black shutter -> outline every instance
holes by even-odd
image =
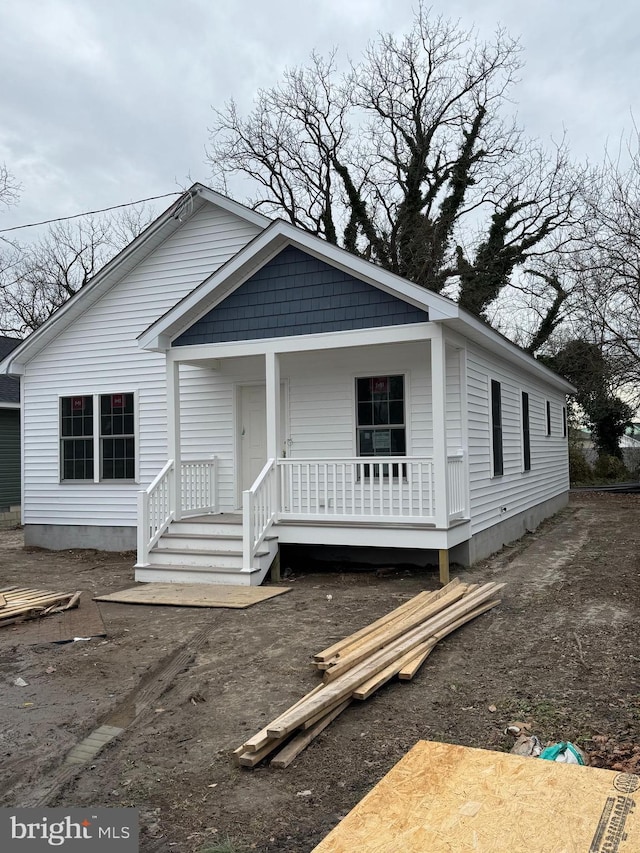
[[[522,392],[522,419],[523,441],[523,452],[524,470],[527,471],[531,470],[530,436],[529,403],[529,396],[527,392]]]
[[[499,382],[495,380],[491,380],[491,405],[492,427],[493,470],[494,476],[503,475],[503,452],[502,429],[501,394],[501,386]]]

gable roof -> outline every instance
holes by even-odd
[[[14,406],[20,403],[20,386],[18,380],[6,376],[0,375],[0,408],[2,408],[4,403],[8,403]],[[22,343],[21,339],[0,336],[0,362],[13,351]]]
[[[182,223],[207,204],[214,205],[262,228],[267,227],[271,220],[259,213],[199,183],[195,183],[162,213],[139,235],[110,261],[80,290],[51,315],[44,324],[21,343],[13,352],[9,358],[4,360],[0,352],[0,373],[19,375],[24,372],[24,366],[75,319],[90,309],[92,305],[136,266],[154,249],[181,227]]]
[[[449,299],[403,278],[282,220],[275,220],[234,256],[147,328],[138,338],[139,347],[155,351],[167,350],[177,338],[218,305],[287,247],[292,246],[427,313],[430,321],[439,322],[501,357],[540,377],[565,394],[575,390],[572,385],[484,322]]]
[[[456,303],[352,254],[282,220],[275,220],[234,256],[147,328],[138,338],[139,345],[144,349],[159,350],[167,349],[172,341],[185,331],[285,249],[291,246],[391,295],[427,312],[432,320],[457,317],[458,307]]]

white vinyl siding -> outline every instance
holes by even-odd
[[[24,524],[136,525],[136,489],[148,484],[167,460],[165,356],[140,350],[135,339],[141,332],[254,237],[259,228],[210,204],[197,212],[66,329],[27,365],[24,387]],[[140,443],[139,473],[140,485],[117,483],[59,483],[58,402],[60,396],[111,393],[117,386],[137,391]],[[188,404],[197,409],[199,404],[196,398]]]
[[[474,346],[468,348],[467,370],[468,384],[468,432],[470,489],[472,532],[475,533],[569,490],[567,444],[562,435],[562,409],[565,397],[536,378],[516,369]],[[496,379],[501,385],[504,473],[502,477],[492,477],[490,379]],[[523,473],[523,453],[521,407],[522,389],[529,394],[531,470]],[[551,437],[546,434],[546,400],[551,402]]]

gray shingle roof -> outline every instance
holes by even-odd
[[[18,403],[20,400],[20,390],[19,381],[4,375],[0,375],[0,407],[3,402],[10,403]],[[0,336],[0,362],[14,349],[21,343],[21,339]]]

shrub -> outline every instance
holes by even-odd
[[[585,457],[584,453],[580,447],[570,445],[569,450],[569,463],[570,481],[572,485],[585,484],[590,484],[593,480],[593,471]]]
[[[593,472],[596,479],[608,482],[623,482],[630,479],[630,474],[628,470],[621,459],[609,455],[601,454],[598,458],[594,466]]]

